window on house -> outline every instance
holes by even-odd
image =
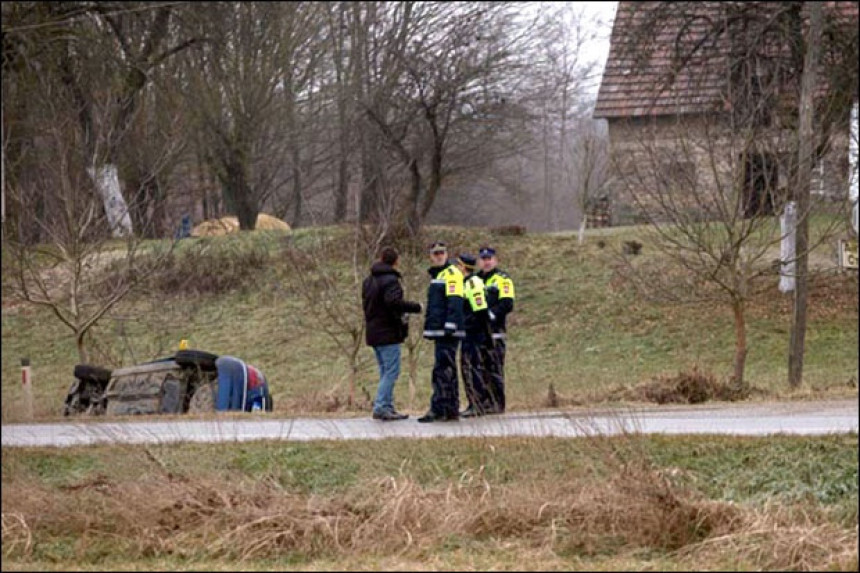
[[[744,162],[744,186],[742,196],[742,211],[745,218],[774,215],[776,205],[779,198],[778,193],[779,172],[776,158],[773,154],[752,152],[747,155]]]

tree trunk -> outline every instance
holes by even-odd
[[[378,210],[379,204],[379,181],[376,161],[377,159],[372,151],[371,143],[368,138],[364,138],[362,149],[362,185],[359,199],[358,214],[358,220],[362,223],[367,223]]]
[[[127,205],[121,193],[117,168],[115,164],[107,163],[102,165],[87,168],[87,172],[102,200],[110,229],[114,237],[126,237],[132,235],[133,229]]]
[[[821,28],[821,4],[816,2],[807,2],[810,20],[802,78],[799,125],[799,151],[797,176],[795,189],[798,219],[796,243],[796,283],[794,293],[789,355],[789,385],[794,388],[799,387],[802,381],[807,311],[808,279],[809,221],[811,173],[813,168],[814,134],[813,130],[814,108],[813,98],[817,80],[818,55],[820,50]]]
[[[76,332],[75,335],[76,341],[76,345],[79,355],[79,364],[89,364],[89,354],[84,341],[86,333],[86,331],[81,332]]]
[[[443,146],[442,141],[437,140],[434,145],[431,163],[430,181],[426,193],[423,198],[421,209],[421,215],[422,221],[428,214],[434,203],[442,184]]]
[[[293,190],[292,194],[293,212],[291,226],[295,228],[301,227],[303,215],[303,198],[302,189],[301,170],[298,164],[299,158],[298,153],[294,153],[293,162]]]
[[[732,303],[734,318],[736,340],[734,361],[733,366],[734,373],[733,380],[735,386],[744,386],[744,381],[745,363],[748,350],[747,351],[745,320],[745,312],[744,301],[740,299],[734,299]]]
[[[412,159],[409,167],[411,174],[411,183],[409,197],[409,209],[406,222],[407,230],[411,237],[418,237],[422,223],[421,213],[419,207],[419,202],[421,186],[421,178],[417,160]]]
[[[345,221],[346,217],[346,213],[348,190],[348,180],[349,176],[348,169],[348,161],[346,151],[342,146],[338,162],[338,172],[335,193],[334,217],[336,223],[341,223]]]
[[[225,198],[235,212],[241,230],[254,230],[258,212],[258,208],[252,196],[252,192],[247,179],[245,168],[240,159],[234,157],[226,167],[226,180],[224,186]]]
[[[578,244],[581,245],[584,243],[585,234],[587,223],[587,218],[584,212],[581,216],[581,219],[578,232]]]

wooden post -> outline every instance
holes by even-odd
[[[807,2],[810,17],[802,79],[799,120],[799,152],[797,176],[795,191],[797,204],[796,267],[796,278],[789,350],[788,371],[789,385],[793,388],[799,387],[802,381],[807,317],[808,271],[808,238],[811,176],[813,167],[813,156],[815,135],[813,129],[814,102],[813,95],[817,87],[817,70],[821,37],[822,5],[816,2]]]
[[[22,385],[23,407],[23,414],[26,420],[33,420],[33,397],[30,362],[29,358],[22,358],[21,362],[22,370]]]

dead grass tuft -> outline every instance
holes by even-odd
[[[711,373],[703,371],[694,365],[691,370],[681,371],[674,375],[660,375],[648,382],[639,385],[626,392],[627,399],[641,400],[663,404],[671,403],[696,404],[712,400],[729,401],[743,400],[749,397],[751,390],[748,385],[720,381]]]
[[[22,514],[15,512],[3,512],[1,517],[2,519],[2,537],[3,555],[8,558],[12,555],[29,556],[32,549],[32,533],[25,518]]]
[[[760,570],[786,571],[832,570],[857,571],[858,553],[857,545],[858,531],[856,525],[853,531],[840,528],[832,524],[797,523],[791,524],[780,523],[779,518],[766,511],[748,512],[743,524],[720,535],[715,535],[681,548],[676,555],[682,559],[704,564],[712,559],[725,559],[725,555],[733,555],[739,568],[753,567]]]

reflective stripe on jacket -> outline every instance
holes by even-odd
[[[431,281],[428,287],[427,302],[423,334],[425,338],[437,338],[449,335],[462,338],[465,334],[463,323],[463,275],[457,267],[447,262],[445,266],[428,268],[431,277]]]
[[[494,269],[487,273],[482,272],[478,274],[485,281],[493,334],[493,338],[506,338],[506,316],[513,311],[515,295],[514,283],[508,274],[498,269]]]

